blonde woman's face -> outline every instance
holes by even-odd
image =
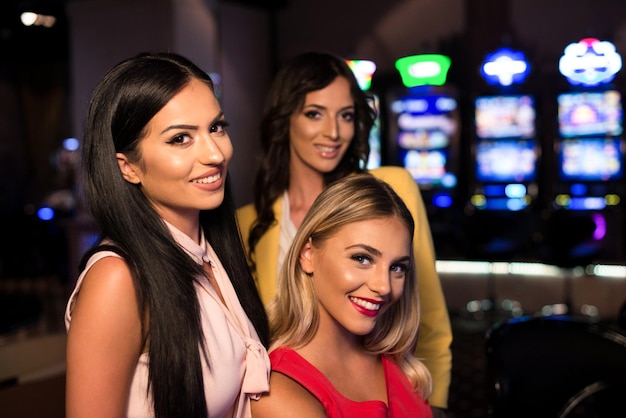
[[[320,315],[320,332],[330,329],[354,335],[365,335],[372,331],[380,315],[401,297],[410,263],[411,237],[404,224],[395,216],[352,223],[341,228],[336,234],[316,248],[309,242],[301,252],[300,262],[305,272],[312,274],[313,286],[318,299]]]
[[[351,95],[349,81],[343,77],[337,77],[334,81],[323,89],[311,92],[306,95],[303,108],[295,111],[290,120],[290,161],[292,173],[304,170],[322,174],[330,172],[336,168],[347,150],[354,136],[355,130],[355,112],[354,101]]]

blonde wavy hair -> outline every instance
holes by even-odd
[[[277,293],[268,305],[271,339],[271,349],[284,346],[298,348],[309,343],[317,331],[319,323],[319,315],[317,299],[310,276],[303,271],[300,262],[300,252],[310,238],[314,246],[318,247],[338,232],[345,225],[366,220],[395,217],[405,225],[412,239],[415,226],[413,218],[403,201],[388,184],[366,173],[347,176],[331,184],[320,194],[303,220],[283,263],[277,282]],[[431,375],[423,363],[413,355],[417,341],[420,318],[420,309],[414,258],[411,244],[411,267],[407,274],[401,298],[382,314],[371,333],[362,337],[362,348],[375,355],[387,355],[399,366],[412,383],[413,387],[424,399],[428,398],[432,390]]]

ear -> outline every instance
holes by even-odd
[[[314,270],[313,265],[313,257],[314,259],[313,246],[311,241],[310,237],[303,247],[300,252],[300,264],[303,271],[308,274],[313,274]]]
[[[135,184],[141,184],[141,179],[137,174],[135,170],[135,166],[129,162],[125,154],[121,153],[116,153],[117,161],[121,172],[124,179],[130,183]]]

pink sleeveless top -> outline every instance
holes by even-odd
[[[234,289],[222,265],[208,242],[202,237],[200,245],[171,225],[166,222],[177,243],[201,266],[205,261],[210,263],[212,270],[226,304],[222,303],[217,294],[205,277],[201,277],[196,287],[200,308],[202,328],[211,362],[210,370],[203,354],[201,358],[206,401],[210,417],[236,417],[247,418],[251,416],[249,402],[269,390],[269,377],[270,365],[267,352],[261,343],[253,326],[242,308]],[[144,353],[140,356],[131,382],[127,417],[154,417],[151,395],[146,396],[148,384],[148,354]],[[103,251],[94,254],[88,261],[84,271],[80,275],[66,307],[65,318],[66,330],[70,329],[73,304],[79,295],[80,288],[87,271],[98,261],[105,257],[120,257],[116,252]]]

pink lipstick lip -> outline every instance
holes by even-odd
[[[194,180],[215,176],[219,174],[222,174],[222,178],[224,177],[223,172],[223,168],[220,166],[206,172],[192,179],[192,181]]]
[[[204,173],[199,176],[193,178],[190,182],[192,185],[203,191],[210,192],[217,191],[222,189],[225,181],[225,177],[226,173],[221,166],[218,170],[213,169]],[[193,181],[195,180],[202,179],[208,177],[212,177],[220,175],[220,178],[215,181],[208,183],[204,183]]]
[[[333,145],[329,146],[321,145],[315,145],[315,147],[319,154],[324,158],[333,158],[337,157],[342,146],[338,145]],[[332,147],[332,151],[326,151],[326,149],[331,149]]]

